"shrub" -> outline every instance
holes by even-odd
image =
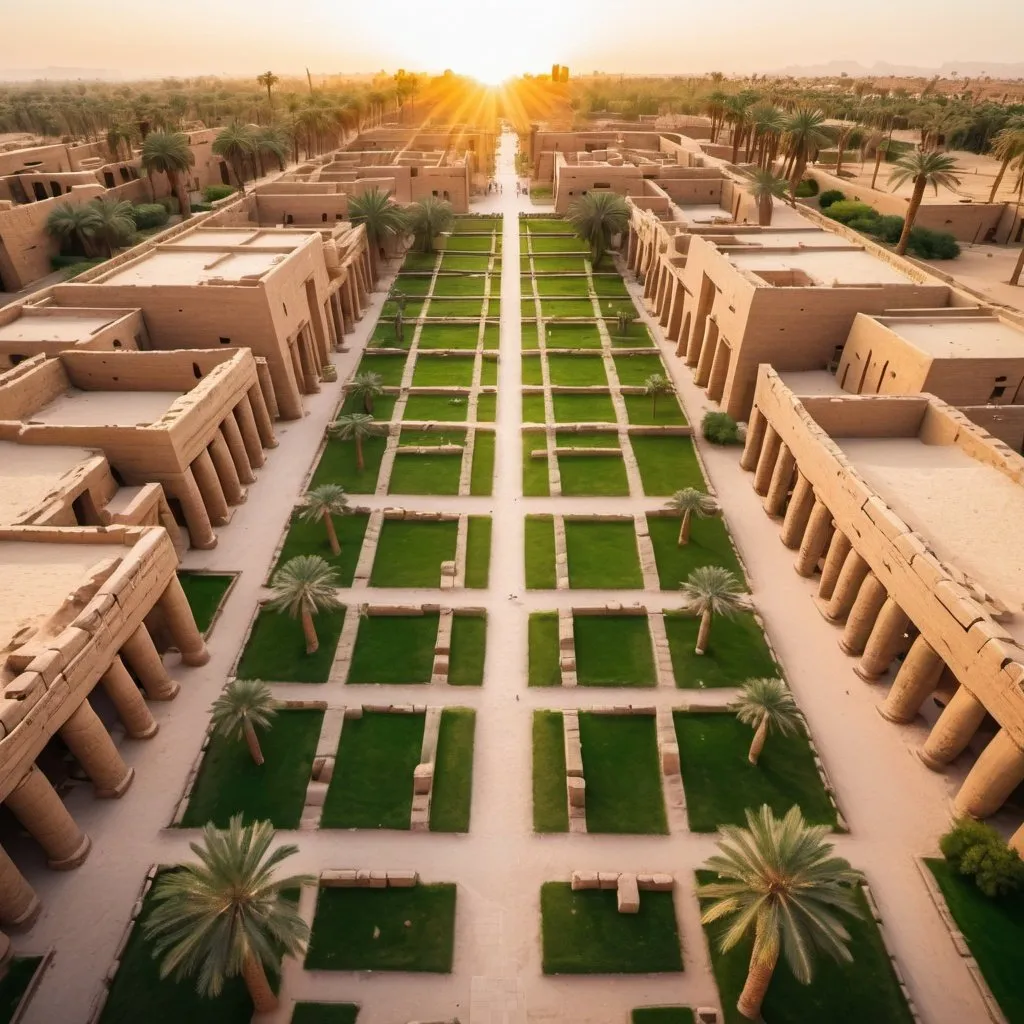
[[[735,420],[725,412],[708,411],[704,416],[702,422],[702,431],[704,438],[715,444],[728,445],[739,444],[741,439],[739,429]]]
[[[991,899],[1019,891],[1024,884],[1024,864],[1017,852],[1007,845],[995,829],[984,823],[964,818],[940,839],[940,848],[947,862],[958,873],[972,878],[980,891]]]
[[[853,200],[841,200],[833,202],[824,212],[826,216],[841,223],[846,224],[855,219],[868,219],[877,220],[880,216],[875,209],[868,204]]]
[[[888,215],[879,217],[871,233],[884,242],[891,244],[898,242],[904,228],[904,218],[897,215]]]
[[[960,254],[960,247],[953,235],[946,232],[938,232],[922,227],[915,227],[911,229],[907,247],[909,252],[923,259],[956,259]]]
[[[819,199],[819,205],[822,210],[829,208],[836,202],[846,200],[845,194],[839,190],[831,189],[820,193]]]
[[[880,218],[858,217],[847,222],[846,225],[854,230],[870,235],[877,235],[879,231],[879,224]]]
[[[166,209],[169,215],[175,215],[180,213],[180,206],[178,200],[175,196],[167,196],[159,199],[158,203]]]
[[[160,203],[153,203],[149,204],[140,204],[133,207],[131,214],[138,230],[144,230],[159,227],[167,223],[169,217],[169,213],[165,206]]]
[[[233,194],[237,191],[234,186],[222,184],[214,184],[205,187],[203,190],[203,196],[204,202],[212,204]]]
[[[204,202],[195,202],[190,204],[191,213],[210,212],[213,208],[211,204]]]
[[[820,186],[816,180],[808,178],[804,178],[798,184],[795,191],[796,198],[807,198],[815,196],[819,193]]]

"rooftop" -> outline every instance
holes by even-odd
[[[0,524],[10,525],[16,523],[50,497],[60,493],[73,471],[95,457],[95,453],[84,448],[53,446],[29,446],[0,440]]]
[[[215,248],[201,250],[161,246],[95,279],[94,283],[135,286],[168,286],[197,285],[216,280],[234,281],[263,276],[286,257],[272,251],[234,252],[218,252]],[[190,235],[193,245],[201,243],[198,238]]]
[[[919,349],[936,358],[1024,358],[1024,333],[995,318],[976,319],[935,317],[937,318],[878,318],[881,323]]]
[[[857,286],[912,283],[911,279],[891,265],[862,250],[852,248],[847,250],[829,251],[774,252],[769,250],[761,252],[728,252],[727,257],[736,267],[759,275],[763,273],[793,272],[810,278],[802,284],[811,287]]]
[[[0,324],[0,341],[6,342],[85,341],[98,331],[119,319],[122,314],[116,316],[92,313],[65,311],[58,315],[21,315],[7,324]]]
[[[31,413],[28,423],[67,426],[130,426],[149,425],[161,419],[175,400],[182,396],[182,391],[83,391],[73,388]]]
[[[170,248],[194,248],[198,247],[225,248],[242,246],[254,249],[294,249],[303,244],[310,236],[311,229],[297,230],[254,228],[200,228],[184,234],[164,244]]]

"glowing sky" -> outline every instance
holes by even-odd
[[[492,81],[518,71],[543,72],[559,61],[578,71],[652,72],[753,71],[836,60],[885,61],[935,67],[948,60],[1006,62],[1023,60],[1024,4],[1010,0],[971,0],[969,17],[961,6],[922,0],[852,0],[843,4],[815,5],[803,0],[433,0],[177,0],[173,4],[99,0],[55,0],[14,6],[14,0],[0,0],[0,79],[6,69],[61,67],[114,69],[127,76],[212,73],[248,75],[267,66],[278,72],[364,72],[400,67],[437,71],[448,68]]]

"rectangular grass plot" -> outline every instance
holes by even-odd
[[[412,383],[414,387],[448,386],[455,387],[469,387],[472,383],[475,358],[471,356],[430,355],[426,352],[417,356]]]
[[[694,516],[691,521],[691,531],[688,543],[682,545],[678,543],[680,520],[674,517],[648,515],[647,521],[661,583],[662,590],[676,590],[695,568],[708,565],[721,566],[733,572],[741,588],[746,587],[746,581],[724,522],[720,517],[701,518]]]
[[[540,710],[534,712],[532,727],[532,782],[534,831],[542,833],[568,831],[569,825],[566,782],[566,764],[563,714],[559,711]]]
[[[348,678],[348,684],[424,684],[430,681],[439,621],[438,613],[419,615],[371,615],[364,617],[360,623]]]
[[[585,615],[576,614],[574,618],[574,635],[578,684],[588,686],[626,686],[647,687],[656,685],[652,643],[646,615],[625,616]]]
[[[625,519],[620,522],[604,522],[581,520],[566,520],[565,525],[570,587],[574,589],[642,589],[643,581],[637,549],[635,529],[632,519]]]
[[[665,615],[665,624],[677,687],[699,689],[742,685],[747,679],[777,677],[780,673],[768,647],[762,630],[751,612],[741,612],[730,618],[718,616],[713,619],[707,649],[703,655],[694,654],[699,625],[699,618],[671,611]]]
[[[690,487],[706,491],[707,485],[696,456],[692,440],[684,436],[657,437],[631,435],[630,441],[638,466],[645,494],[649,496],[670,496],[678,490]]]
[[[436,588],[440,586],[441,562],[455,560],[458,529],[456,520],[442,521],[424,521],[384,519],[371,575],[371,586]]]
[[[551,384],[558,386],[607,386],[607,379],[602,358],[596,355],[556,355],[547,356]]]

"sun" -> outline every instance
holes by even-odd
[[[463,61],[457,69],[461,73],[483,85],[495,88],[500,86],[516,76],[521,75],[524,69],[508,53],[496,53],[481,54],[475,59],[468,62]]]

